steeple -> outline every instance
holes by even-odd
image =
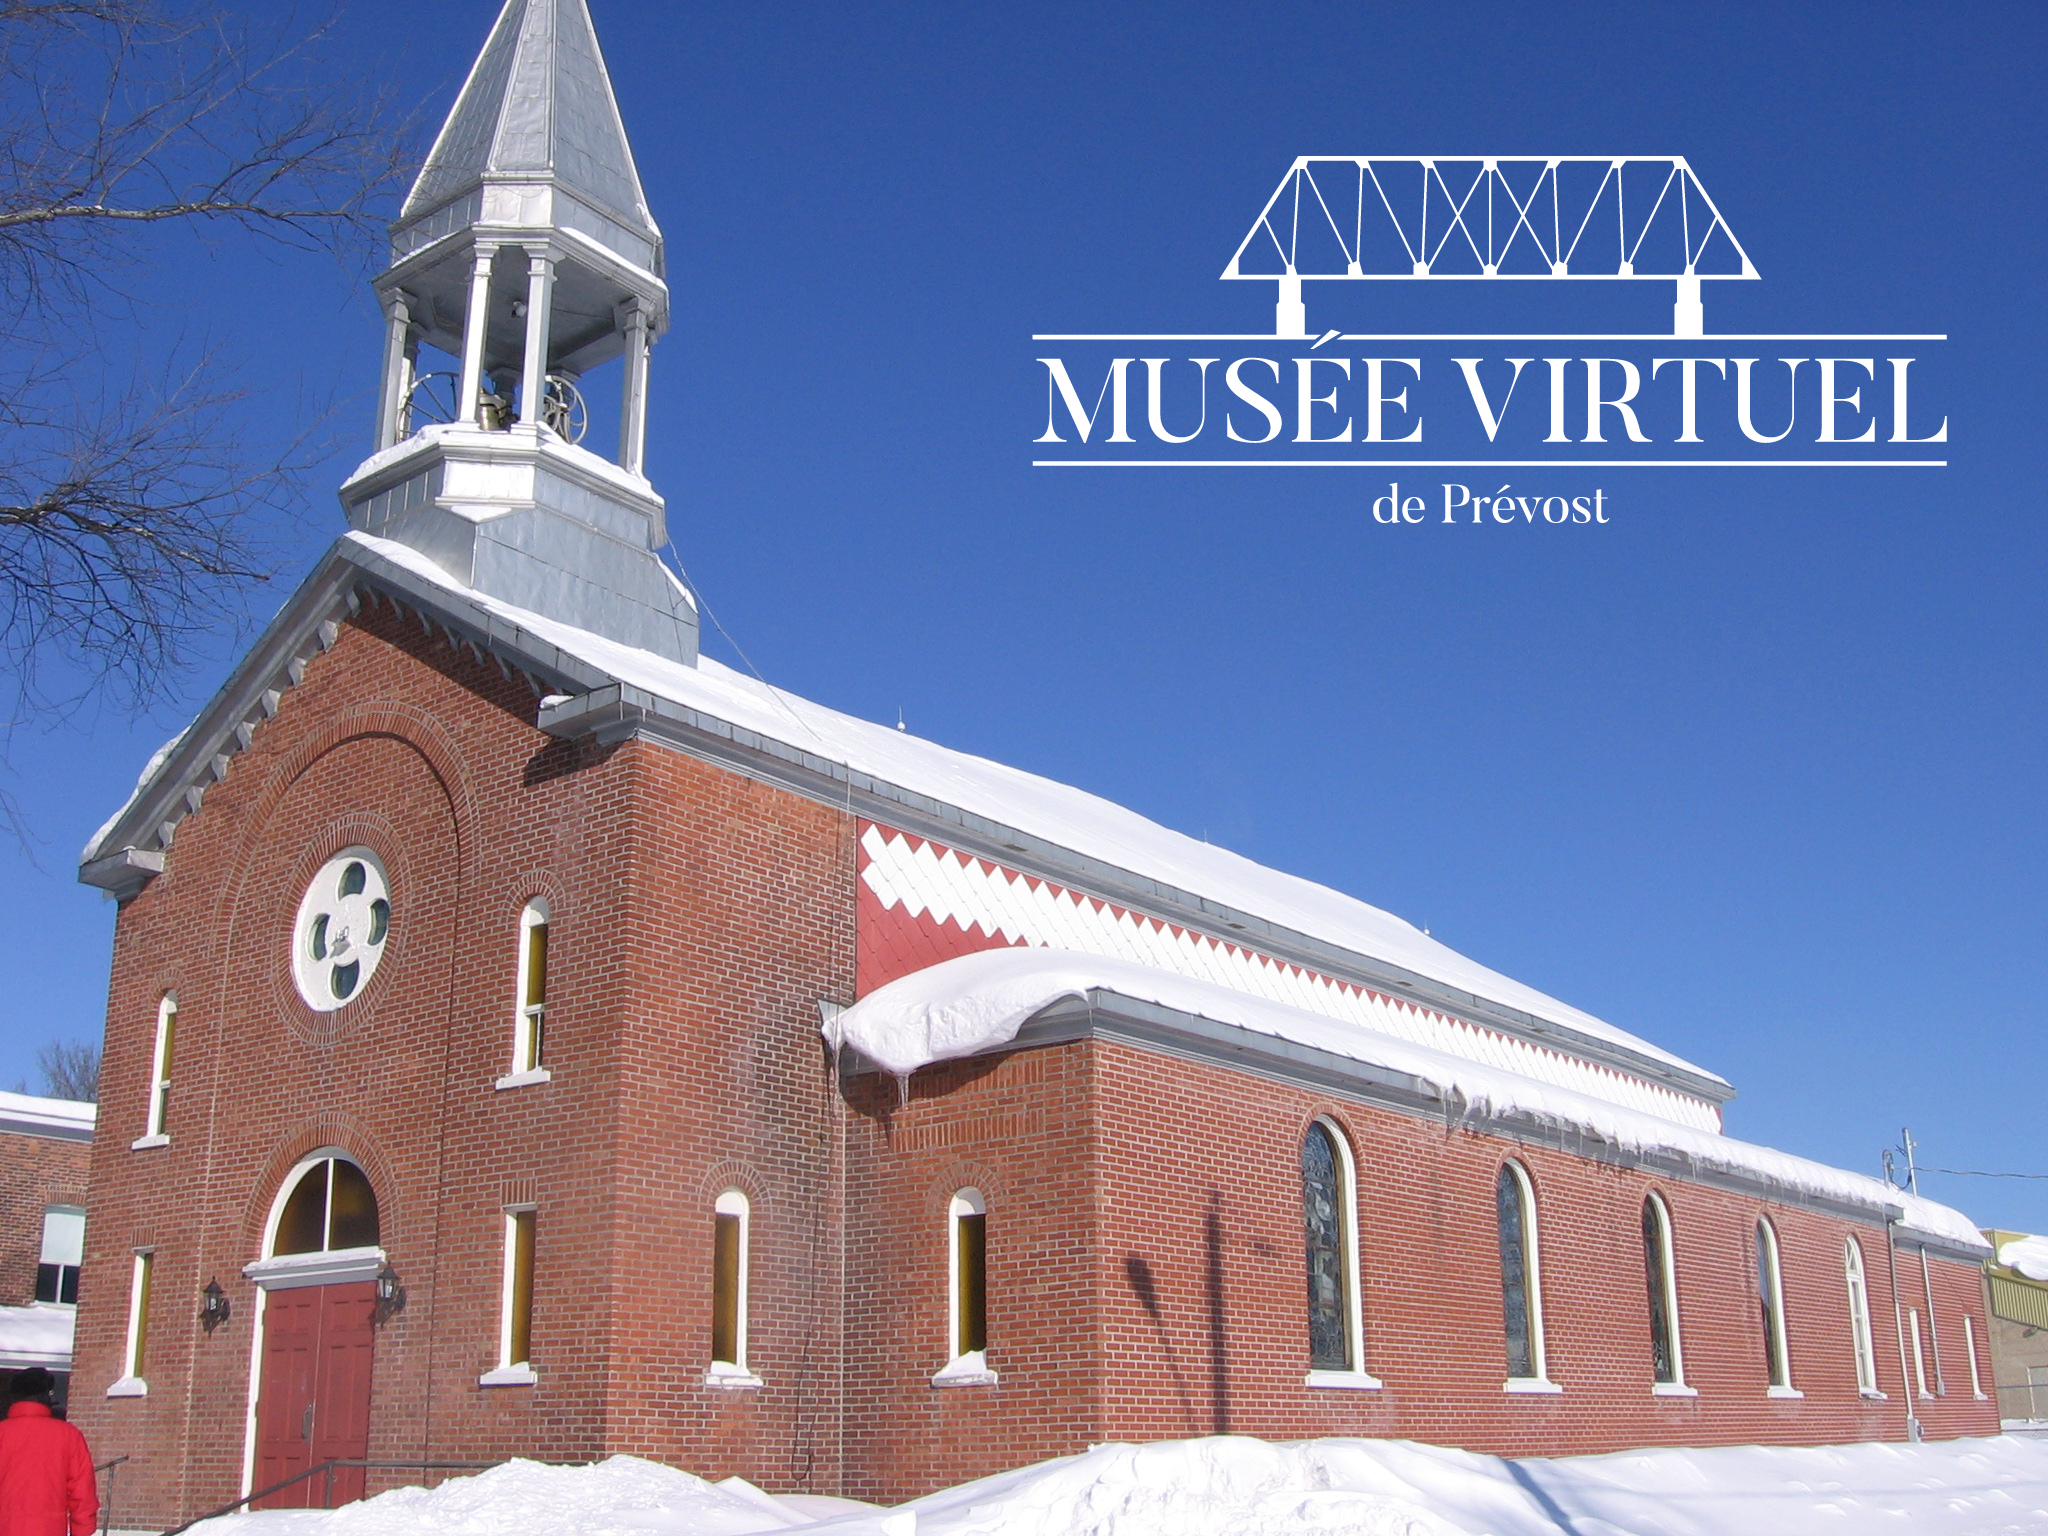
[[[476,589],[610,638],[693,663],[698,639],[694,605],[655,553],[666,541],[663,505],[643,476],[649,348],[669,322],[660,232],[649,211],[585,0],[507,0],[392,230],[392,264],[375,282],[388,325],[375,454],[343,487],[342,500],[356,529],[409,544]],[[610,463],[580,445],[591,415],[582,384],[591,371],[621,358],[618,454]],[[422,364],[423,347],[447,354],[447,368]]]

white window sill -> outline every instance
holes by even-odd
[[[1660,1383],[1652,1384],[1652,1397],[1673,1398],[1696,1398],[1700,1395],[1696,1388],[1682,1383]]]
[[[1305,1383],[1309,1388],[1347,1390],[1381,1390],[1384,1382],[1368,1373],[1357,1371],[1312,1370],[1307,1373]]]
[[[1874,1389],[1872,1390],[1860,1390],[1859,1395],[1862,1399],[1873,1401],[1889,1401],[1889,1394]]]
[[[110,1398],[133,1397],[143,1397],[148,1395],[148,1385],[144,1379],[132,1376],[122,1376],[106,1389],[106,1396]]]
[[[502,1366],[483,1373],[478,1379],[479,1387],[494,1387],[529,1386],[537,1384],[537,1374],[529,1362],[514,1365]]]
[[[1787,1386],[1774,1386],[1768,1388],[1767,1397],[1771,1399],[1786,1400],[1803,1400],[1805,1394],[1800,1390]]]
[[[1512,1395],[1559,1395],[1564,1390],[1560,1384],[1541,1378],[1512,1378],[1503,1383],[1503,1392]]]
[[[708,1388],[731,1390],[750,1390],[762,1388],[765,1384],[761,1378],[746,1367],[720,1361],[711,1363],[701,1384]]]
[[[170,1139],[167,1134],[159,1133],[151,1133],[138,1138],[131,1142],[130,1146],[131,1150],[143,1150],[166,1146],[170,1144]]]
[[[551,1071],[545,1067],[539,1067],[502,1076],[495,1081],[495,1089],[500,1090],[512,1089],[535,1084],[550,1082],[552,1078]]]
[[[998,1373],[987,1366],[984,1352],[977,1351],[961,1355],[944,1367],[931,1378],[932,1386],[942,1388],[996,1386],[999,1380]]]
[[[1977,1391],[1972,1394],[1974,1399],[1978,1401],[1986,1401],[1990,1400],[1988,1394]]]

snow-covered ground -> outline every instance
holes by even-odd
[[[401,1489],[337,1511],[227,1517],[195,1528],[205,1536],[740,1536],[792,1530],[845,1536],[1509,1536],[1863,1536],[1884,1531],[1926,1536],[2048,1536],[2048,1439],[2007,1436],[1922,1445],[1870,1444],[1809,1448],[1656,1449],[1589,1457],[1515,1461],[1404,1441],[1328,1439],[1285,1444],[1235,1437],[1105,1447],[970,1483],[889,1510],[814,1496],[771,1497],[737,1478],[715,1483],[629,1456],[575,1469],[517,1462],[429,1490]]]

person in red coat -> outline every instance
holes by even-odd
[[[9,1386],[7,1416],[0,1423],[0,1536],[93,1536],[97,1528],[99,1505],[91,1453],[80,1430],[54,1415],[54,1377],[40,1366],[18,1372]]]

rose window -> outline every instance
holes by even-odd
[[[390,922],[389,888],[382,865],[368,849],[351,847],[329,860],[315,877],[300,904],[294,931],[294,976],[302,998],[315,1010],[332,1011],[358,995],[378,967],[388,938]]]

